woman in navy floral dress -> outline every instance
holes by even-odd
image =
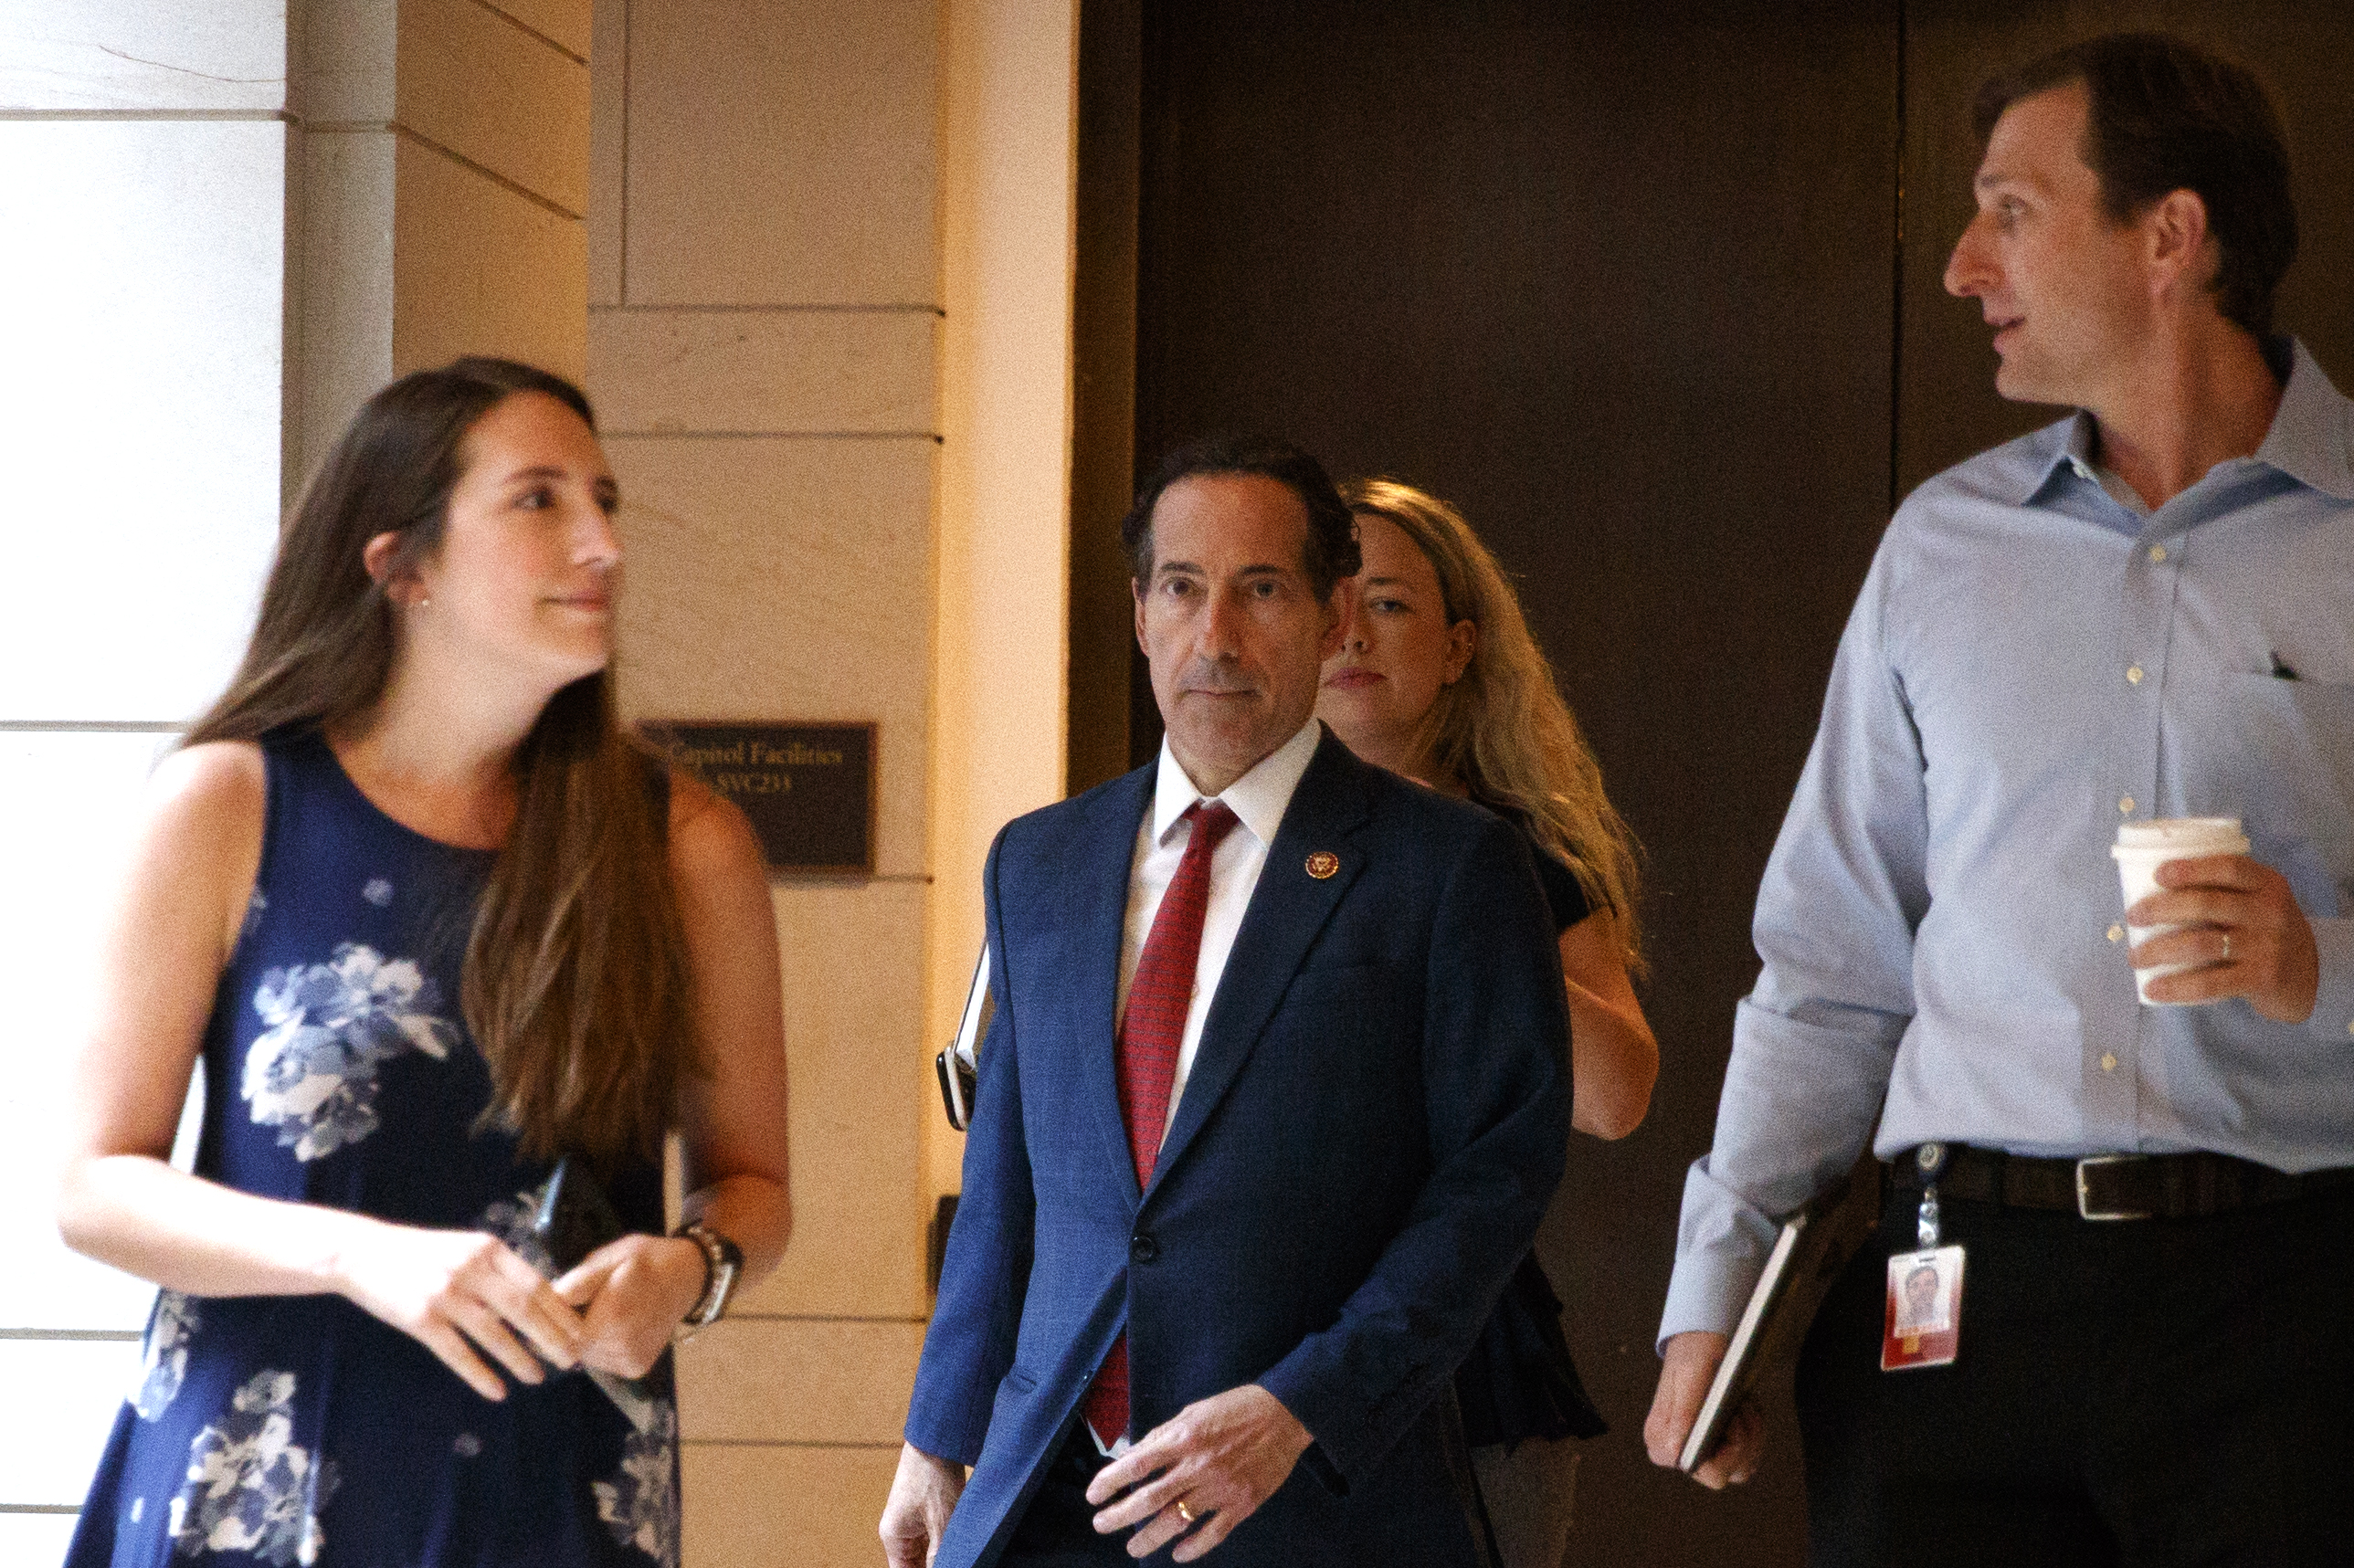
[[[716,1316],[730,1283],[772,1267],[789,1231],[778,959],[761,855],[739,813],[644,756],[616,726],[610,673],[617,495],[581,394],[559,379],[504,361],[472,360],[403,378],[370,400],[315,477],[285,535],[245,662],[230,689],[159,769],[108,934],[94,1017],[79,1062],[59,1223],[76,1248],[161,1284],[140,1380],[120,1414],[69,1551],[69,1568],[266,1563],[347,1568],[641,1567],[678,1563],[677,1422],[667,1345],[682,1320]],[[596,1176],[629,1232],[559,1276],[530,1221],[559,1155]],[[194,1174],[165,1161],[193,1065],[201,1059],[208,1093]],[[664,1234],[661,1144],[683,1134],[691,1224]]]

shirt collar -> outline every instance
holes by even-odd
[[[1271,843],[1291,798],[1321,741],[1321,724],[1312,717],[1288,742],[1259,761],[1216,797],[1234,810],[1240,822],[1264,846]],[[1160,754],[1152,823],[1153,842],[1161,844],[1187,809],[1204,797],[1173,755],[1164,736]]]
[[[2340,501],[2354,500],[2354,404],[2336,389],[2301,342],[2291,341],[2294,357],[2278,411],[2254,458],[2304,484]]]
[[[2288,367],[2282,400],[2268,432],[2253,459],[2337,500],[2354,501],[2354,404],[2338,391],[2300,341],[2273,340],[2286,350]],[[2030,462],[2017,503],[2027,504],[2063,466],[2096,484],[2100,482],[2093,461],[2097,438],[2096,420],[2083,410],[2041,433],[2052,447]]]
[[[2072,470],[2082,477],[2098,482],[2091,462],[2097,426],[2090,415],[2080,410],[2065,420],[2045,427],[2026,440],[2020,467],[2006,467],[2006,476],[1994,482],[1997,495],[2013,505],[2031,504],[2062,470]]]

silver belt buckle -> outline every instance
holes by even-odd
[[[2090,1168],[2112,1165],[2144,1159],[2138,1154],[2110,1154],[2080,1159],[2076,1161],[2074,1174],[2079,1217],[2086,1221],[2118,1221],[2146,1219],[2152,1217],[2148,1212],[2115,1210],[2096,1210],[2092,1207],[2087,1172]]]

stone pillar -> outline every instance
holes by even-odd
[[[312,0],[301,37],[294,196],[301,214],[299,265],[290,292],[301,396],[291,433],[297,463],[315,461],[361,400],[395,376],[474,352],[521,358],[578,381],[585,372],[590,16],[587,0]]]
[[[981,933],[978,871],[998,825],[1062,792],[1075,5],[956,0],[597,0],[588,378],[624,494],[623,692],[633,715],[675,719],[877,723],[881,835],[873,879],[780,881],[773,890],[784,954],[796,1230],[779,1272],[681,1354],[687,1568],[870,1564],[930,1299],[924,1264],[934,1197],[956,1187],[961,1140],[944,1128],[928,1061],[960,1002]]]
[[[623,493],[622,693],[633,718],[876,723],[879,803],[875,877],[782,879],[772,889],[784,959],[795,1230],[781,1267],[680,1353],[687,1564],[870,1564],[927,1309],[919,1171],[926,1089],[919,1069],[929,850],[926,792],[932,694],[933,502],[937,471],[938,6],[930,0],[598,0],[588,387]]]

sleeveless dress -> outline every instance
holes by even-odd
[[[676,1424],[670,1355],[635,1386],[572,1371],[529,1387],[502,1373],[506,1399],[485,1401],[419,1343],[337,1296],[205,1298],[161,1292],[147,1330],[141,1379],[118,1416],[68,1552],[67,1568],[314,1564],[340,1568],[675,1568],[679,1532]],[[206,1098],[196,1173],[248,1193],[357,1211],[399,1224],[496,1234],[546,1270],[528,1225],[550,1166],[519,1160],[512,1136],[475,1127],[492,1095],[489,1072],[457,1010],[461,957],[472,910],[495,857],[424,838],[370,804],[316,734],[265,739],[268,825],[248,921],[219,985],[203,1048]],[[663,1217],[660,1167],[642,1163],[608,1182],[609,1196],[631,1228],[659,1234]]]

